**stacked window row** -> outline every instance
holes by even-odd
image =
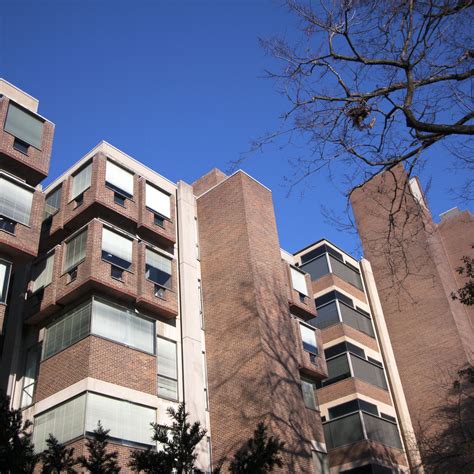
[[[36,452],[42,452],[46,447],[46,440],[51,432],[61,444],[71,441],[86,434],[91,434],[96,427],[99,419],[102,425],[110,429],[109,436],[113,439],[124,441],[133,445],[152,445],[151,437],[152,433],[150,423],[156,422],[156,409],[127,401],[109,397],[90,392],[87,392],[35,417],[33,439]]]
[[[134,196],[134,174],[130,171],[110,160],[106,161],[106,170],[105,185],[114,191],[114,201],[118,204],[124,206],[127,199],[132,199]],[[147,182],[145,193],[145,206],[155,214],[155,222],[163,227],[164,221],[171,218],[171,202],[170,195]],[[91,187],[92,182],[92,162],[89,162],[72,176],[72,185],[68,202],[75,201],[78,205],[82,202],[84,192]],[[45,216],[45,220],[58,212],[60,208],[62,188],[58,187],[46,195]]]
[[[112,230],[104,226],[102,230],[102,242],[101,255],[103,260],[111,264],[111,273],[113,277],[120,279],[124,271],[129,271],[133,262],[133,239],[118,231]],[[145,259],[145,276],[158,287],[164,289],[170,289],[172,284],[172,259],[158,252],[154,249],[147,247]],[[86,258],[87,240],[87,228],[78,233],[67,241],[62,269],[63,272],[73,274],[78,265]],[[45,287],[51,283],[53,278],[54,252],[36,263],[33,269],[31,290],[33,293]]]
[[[89,335],[99,336],[113,341],[157,356],[157,392],[160,397],[173,400],[178,400],[178,378],[176,342],[156,336],[155,321],[137,312],[95,297],[63,315],[46,328],[41,357],[42,361],[51,357]],[[32,384],[28,377],[27,385]]]

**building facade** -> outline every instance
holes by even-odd
[[[378,259],[373,271],[368,259],[359,262],[324,239],[292,255],[280,248],[270,190],[241,170],[229,176],[215,169],[193,183],[173,183],[106,142],[102,142],[43,190],[38,185],[48,172],[54,125],[37,114],[37,101],[5,81],[0,81],[0,180],[0,271],[1,383],[15,408],[22,407],[24,418],[33,421],[33,438],[37,452],[43,449],[49,432],[83,455],[86,439],[100,421],[110,432],[111,447],[119,452],[119,461],[125,473],[131,450],[152,446],[150,423],[168,424],[167,408],[184,401],[192,421],[199,421],[208,433],[198,447],[197,467],[204,472],[229,459],[252,434],[259,421],[265,421],[271,433],[285,442],[282,472],[322,473],[353,472],[406,472],[418,469],[420,461],[413,439],[413,409],[405,385],[412,380],[403,358],[399,360],[397,328],[392,328],[393,311],[379,295]],[[460,252],[455,242],[448,253],[453,262]],[[438,231],[450,243],[449,230],[441,224]]]
[[[462,256],[473,257],[474,233],[474,216],[468,211],[462,212],[455,208],[441,215],[440,224],[434,222],[418,179],[408,177],[402,166],[398,166],[374,178],[352,194],[352,205],[365,256],[370,260],[378,290],[393,351],[412,420],[428,436],[443,429],[443,425],[437,413],[447,402],[447,393],[458,370],[472,364],[474,360],[474,310],[454,299],[450,296],[468,281],[455,270],[462,265]]]

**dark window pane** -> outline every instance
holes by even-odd
[[[331,263],[332,273],[361,290],[363,289],[361,277],[359,272],[352,266],[350,267],[346,264],[330,255],[329,257]]]
[[[326,254],[323,255],[308,263],[300,266],[301,269],[310,274],[313,281],[316,280],[329,273],[329,269],[327,261]]]
[[[340,322],[338,314],[337,307],[335,302],[332,302],[322,307],[317,309],[317,317],[310,320],[309,323],[315,327],[323,329],[332,325]]]
[[[116,279],[122,280],[123,278],[123,272],[125,271],[121,268],[120,268],[113,265],[111,267],[111,276]]]
[[[353,307],[353,300],[340,292],[336,290],[335,290],[328,292],[317,298],[315,300],[316,307],[321,306],[332,300],[337,299],[344,302],[345,303],[350,306]]]
[[[14,139],[13,148],[16,150],[22,153],[27,155],[28,153],[29,145],[25,142],[17,138]]]
[[[347,352],[347,347],[345,342],[342,342],[328,348],[324,350],[325,356],[325,358],[328,359],[337,355]]]
[[[371,413],[378,416],[378,409],[376,405],[363,400],[358,400],[360,410]]]
[[[385,419],[387,420],[395,423],[396,422],[396,418],[390,415],[384,414],[386,413],[381,413],[380,416]]]
[[[303,264],[325,253],[326,253],[326,247],[327,246],[323,245],[301,256],[301,264]]]
[[[344,379],[350,377],[351,377],[350,369],[346,353],[327,361],[328,378],[322,382],[323,387]]]
[[[126,198],[120,194],[116,192],[114,194],[114,202],[120,205],[125,207],[125,204]]]
[[[333,419],[342,416],[359,410],[358,400],[356,399],[336,406],[328,409],[329,419]]]
[[[26,143],[33,146],[38,149],[41,149],[44,121],[30,112],[11,102],[10,102],[5,123],[4,130],[10,133],[17,138]]]
[[[15,231],[16,223],[2,216],[0,216],[0,230],[3,230],[12,234],[15,234]]]

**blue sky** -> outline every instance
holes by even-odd
[[[277,126],[279,117],[288,104],[277,92],[270,81],[262,78],[265,69],[274,64],[258,45],[258,36],[289,35],[295,22],[279,3],[265,0],[219,1],[141,1],[3,0],[0,11],[0,75],[40,100],[39,112],[57,125],[49,181],[56,177],[103,139],[151,167],[169,179],[192,182],[215,166],[227,171],[231,162],[248,149],[250,140]],[[337,212],[344,212],[345,198],[336,191],[326,176],[313,178],[290,194],[283,178],[292,172],[287,160],[297,155],[304,157],[305,150],[270,149],[247,160],[243,166],[247,172],[272,189],[281,244],[286,250],[295,251],[324,236],[352,253],[358,245],[355,235],[339,232],[321,216],[321,205],[328,205]],[[462,181],[463,176],[452,171],[449,156],[443,147],[432,151],[432,164],[425,170],[422,181],[432,180],[429,201],[434,216],[457,204],[448,190]]]

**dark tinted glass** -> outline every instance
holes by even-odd
[[[352,299],[346,296],[340,292],[336,290],[333,290],[315,299],[315,303],[317,308],[335,299],[337,299],[353,307],[353,303]]]

